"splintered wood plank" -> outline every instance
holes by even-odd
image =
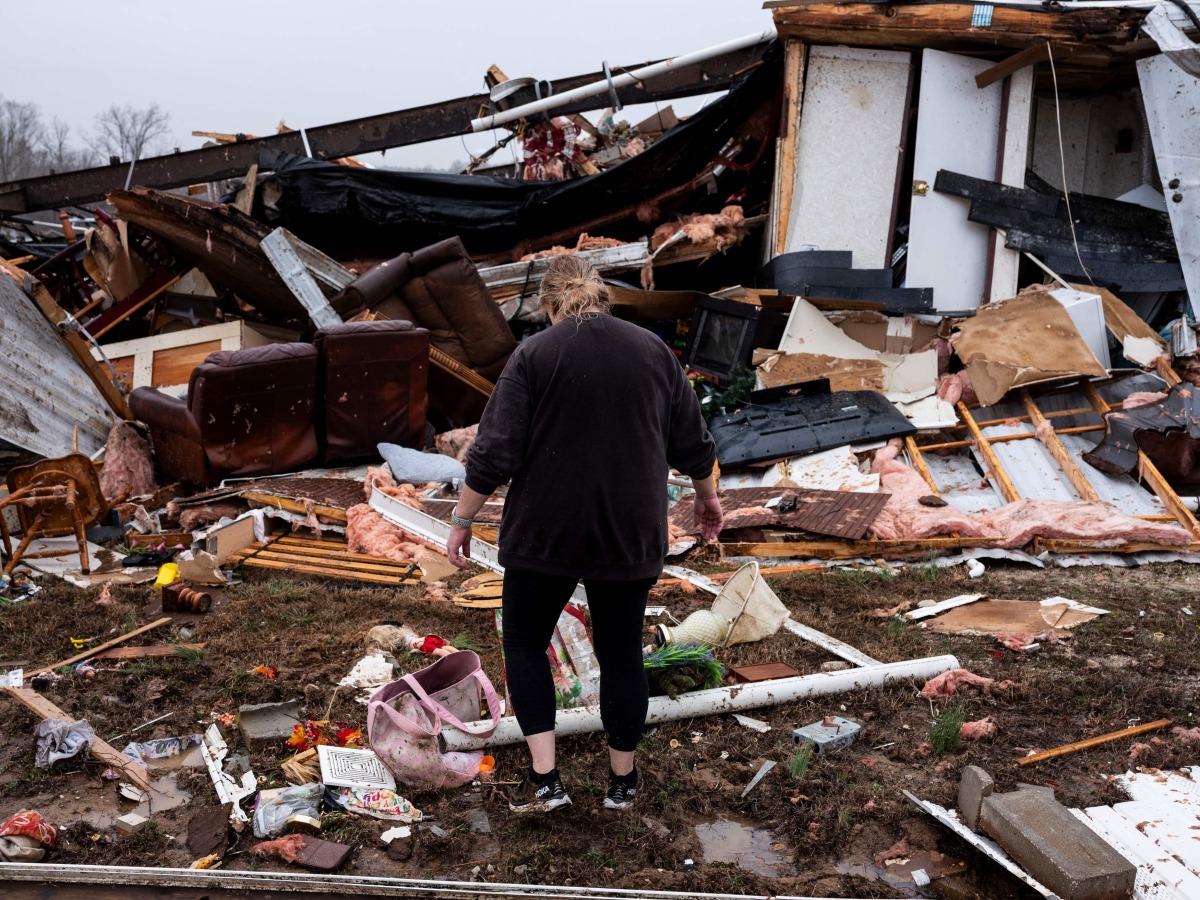
[[[310,557],[302,554],[269,550],[252,551],[252,559],[243,554],[238,561],[244,564],[252,564],[256,561],[265,560],[294,563],[316,567],[325,567],[331,571],[365,572],[383,575],[393,574],[399,577],[403,576],[408,567],[375,558],[374,563],[317,556]]]
[[[1000,537],[970,537],[966,538],[935,538],[911,540],[878,540],[813,542],[809,541],[749,543],[723,543],[722,548],[728,556],[759,556],[784,558],[799,557],[832,558],[892,558],[938,552],[955,549],[990,546],[1000,542]]]
[[[395,586],[421,583],[419,578],[402,579],[397,576],[388,576],[367,572],[359,572],[337,569],[337,570],[322,566],[298,564],[294,561],[265,560],[257,558],[243,561],[238,564],[252,567],[277,570],[285,570],[290,572],[336,579]]]
[[[1038,436],[1055,461],[1063,471],[1083,500],[1092,501],[1100,501],[1099,496],[1073,458],[1054,432],[1053,427],[1048,425]],[[1028,390],[1021,390],[1020,395],[1021,401],[1036,431],[1048,422],[1032,398]]]
[[[924,479],[934,496],[941,497],[940,492],[913,437],[910,435],[905,437],[904,441],[906,452],[913,467]]]
[[[1124,554],[1146,552],[1175,552],[1183,554],[1200,552],[1200,542],[1195,542],[1185,545],[1170,545],[1136,542],[1123,544],[1116,547],[1097,546],[1097,542],[1057,539],[1036,538],[1034,542],[1035,547],[1039,552],[1044,551],[1067,554],[1080,553],[1103,553]]]
[[[91,754],[97,759],[111,767],[120,770],[127,779],[143,791],[150,791],[151,787],[145,769],[135,761],[121,753],[97,736],[91,746]],[[22,688],[3,688],[7,694],[44,720],[57,719],[68,721],[75,721],[76,717],[62,710],[43,696],[32,689]]]
[[[989,472],[996,481],[1002,495],[1007,503],[1015,502],[1020,499],[1019,495],[990,445],[989,440],[975,422],[969,410],[960,400],[957,405],[958,411],[972,436],[975,444],[978,448]]]
[[[25,673],[25,678],[30,679],[41,673],[90,658],[99,652],[124,643],[133,638],[171,622],[171,617],[163,617],[155,621],[62,661]]]
[[[786,40],[785,47],[783,112],[784,122],[781,131],[781,150],[778,168],[775,177],[778,185],[777,198],[774,255],[783,254],[785,250],[794,194],[797,133],[804,95],[804,78],[807,56],[807,47],[802,41],[792,38]]]

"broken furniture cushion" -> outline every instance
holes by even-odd
[[[326,464],[374,457],[376,444],[383,442],[419,448],[424,445],[427,397],[429,333],[407,321],[363,321],[329,326],[318,331],[313,342],[318,354],[318,395],[316,420],[322,459]]]
[[[851,391],[790,393],[787,387],[753,393],[750,405],[737,412],[716,418],[709,425],[722,467],[729,468],[767,460],[785,458],[847,445],[915,434],[917,430],[883,395],[870,391]]]
[[[360,304],[385,319],[408,320],[429,330],[431,345],[492,381],[498,376],[516,345],[515,338],[459,238],[455,237],[391,260],[365,274],[331,301],[335,309],[348,310]]]
[[[1180,488],[1200,483],[1200,399],[1193,384],[1181,383],[1173,386],[1163,400],[1134,408],[1113,410],[1105,416],[1105,434],[1097,445],[1083,455],[1084,460],[1101,471],[1113,475],[1131,472],[1137,466],[1139,448],[1147,454],[1173,486]]]
[[[316,392],[317,350],[309,344],[281,343],[234,351],[213,352],[191,374],[187,401],[171,399],[152,388],[137,388],[130,396],[130,406],[135,417],[149,425],[158,464],[168,476],[205,486],[224,477],[275,474],[304,466],[316,458],[318,449],[313,415]]]
[[[1108,373],[1089,348],[1064,307],[1044,289],[1029,289],[1013,298],[981,307],[974,318],[961,321],[951,341],[956,353],[964,363],[981,405],[989,406],[999,402],[1008,391],[1016,387],[1075,376],[1106,377]]]
[[[466,473],[465,466],[457,460],[439,453],[427,453],[393,444],[381,443],[377,446],[379,454],[387,463],[396,483],[424,484],[431,482],[445,483],[455,479],[464,480]]]

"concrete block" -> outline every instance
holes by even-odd
[[[300,709],[297,701],[288,701],[281,703],[246,705],[239,708],[238,724],[243,738],[248,746],[254,748],[267,744],[273,744],[285,740],[292,735],[294,727],[301,719]]]
[[[977,830],[982,802],[994,792],[994,781],[986,771],[976,766],[966,766],[962,773],[958,795],[958,808],[964,822],[972,831]]]
[[[1133,890],[1136,872],[1134,865],[1044,791],[1021,790],[1004,794],[995,794],[983,800],[979,821],[980,829],[991,837],[1033,877],[1065,900],[1126,900]]]
[[[115,829],[119,834],[126,835],[132,835],[138,833],[145,827],[149,820],[147,818],[134,813],[129,813],[116,819],[114,825]]]
[[[852,746],[863,728],[858,723],[836,716],[828,716],[826,720],[801,727],[793,730],[793,743],[797,746],[807,743],[813,744],[820,755],[829,750]],[[828,720],[829,726],[823,723]]]

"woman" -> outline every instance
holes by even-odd
[[[724,521],[712,478],[715,450],[687,376],[667,346],[653,333],[608,315],[608,291],[593,266],[573,256],[552,259],[538,295],[553,327],[522,342],[505,367],[486,408],[467,461],[466,485],[454,512],[447,548],[450,560],[461,569],[468,566],[472,519],[492,492],[511,479],[499,537],[499,560],[505,568],[503,595],[503,642],[509,694],[532,757],[530,769],[509,800],[514,812],[543,812],[571,804],[555,766],[555,696],[546,650],[559,617],[581,578],[586,588],[594,648],[601,669],[600,709],[609,744],[611,769],[605,808],[623,809],[633,801],[639,782],[634,756],[648,709],[648,688],[642,660],[642,640],[647,594],[661,572],[667,544],[667,466],[694,479],[696,516],[706,540],[715,537]]]

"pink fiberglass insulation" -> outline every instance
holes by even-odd
[[[435,447],[439,453],[456,459],[465,465],[467,453],[477,437],[478,429],[478,423],[467,427],[451,430],[435,436]]]
[[[102,494],[110,503],[122,497],[128,498],[151,494],[157,489],[149,443],[134,423],[125,421],[114,425],[108,437],[104,460],[99,479]]]
[[[927,681],[920,693],[923,698],[930,699],[944,699],[953,696],[961,685],[973,685],[981,688],[985,694],[990,693],[993,686],[1003,689],[1013,687],[1014,683],[1010,681],[1003,681],[998,684],[993,679],[976,675],[968,670],[959,668],[947,671]]]
[[[224,518],[235,518],[245,512],[245,505],[238,503],[229,502],[208,504],[184,509],[179,515],[179,523],[182,531],[194,531],[198,529],[215,523]]]
[[[273,857],[285,862],[296,862],[299,854],[307,845],[303,834],[290,834],[283,837],[258,843],[251,848],[251,853],[263,857]]]
[[[357,504],[347,511],[346,536],[349,550],[403,563],[410,562],[425,549],[419,544],[408,540],[400,528],[384,519],[381,514],[367,504]]]
[[[966,740],[978,740],[986,738],[992,738],[996,734],[997,728],[996,724],[989,716],[981,720],[963,723],[960,730],[962,738]]]
[[[871,469],[881,476],[880,492],[891,495],[872,525],[873,532],[881,539],[916,539],[950,535],[956,533],[966,537],[979,537],[986,533],[979,524],[953,506],[929,507],[919,503],[920,498],[930,496],[932,489],[917,472],[897,458],[901,444],[894,440],[877,452]]]
[[[1115,507],[1103,502],[1079,502],[1025,499],[1010,503],[981,515],[983,533],[1000,536],[1003,548],[1019,548],[1036,538],[1087,541],[1101,548],[1141,542],[1172,546],[1188,545],[1192,539],[1190,533],[1178,524],[1146,521],[1124,514]]]
[[[1121,408],[1126,410],[1135,408],[1160,402],[1166,399],[1168,395],[1164,392],[1137,391],[1132,393],[1122,401]]]

